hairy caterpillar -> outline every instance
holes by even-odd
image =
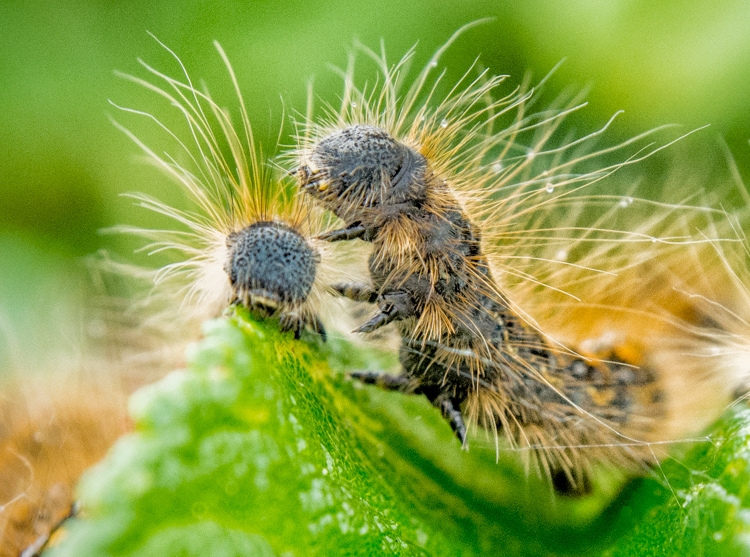
[[[293,330],[297,339],[306,327],[325,338],[325,329],[317,311],[326,292],[327,276],[340,270],[330,263],[333,251],[316,237],[325,231],[327,220],[321,211],[309,206],[295,192],[289,179],[275,176],[255,144],[252,130],[233,70],[223,50],[215,43],[228,71],[237,96],[241,122],[241,132],[234,127],[229,113],[215,102],[208,93],[195,88],[180,61],[185,81],[172,78],[141,62],[146,69],[164,84],[158,85],[127,74],[122,76],[160,95],[183,116],[194,145],[185,142],[156,117],[148,113],[117,106],[125,111],[145,116],[155,121],[177,143],[178,153],[159,156],[128,130],[116,123],[148,156],[153,163],[179,183],[195,204],[198,210],[182,211],[143,194],[132,195],[141,206],[171,218],[187,230],[169,231],[118,226],[117,231],[138,234],[154,241],[146,247],[152,253],[170,250],[179,253],[177,260],[149,274],[162,292],[169,297],[168,306],[182,305],[202,317],[214,315],[231,304],[240,303],[259,316],[278,318],[283,331]],[[190,165],[177,162],[186,157]]]
[[[274,176],[255,141],[235,75],[221,47],[216,44],[235,90],[240,121],[236,127],[229,114],[206,92],[196,88],[176,55],[184,78],[173,78],[142,62],[154,79],[148,80],[128,75],[122,76],[154,93],[168,109],[147,112],[115,106],[128,113],[151,120],[173,141],[173,150],[161,155],[123,126],[114,124],[141,148],[150,162],[179,184],[193,205],[192,210],[181,210],[143,194],[132,195],[141,206],[167,217],[176,225],[163,230],[120,226],[110,231],[139,235],[152,241],[145,249],[151,253],[172,252],[178,255],[162,268],[150,269],[99,258],[92,264],[92,278],[97,284],[117,280],[149,283],[148,293],[133,301],[113,298],[105,283],[94,305],[95,315],[109,332],[102,341],[124,351],[126,375],[118,376],[112,368],[123,362],[105,362],[110,372],[128,387],[84,391],[80,398],[56,387],[44,409],[33,407],[35,414],[27,420],[9,401],[0,400],[3,419],[2,464],[6,474],[0,488],[0,533],[12,555],[37,553],[48,542],[50,530],[69,513],[73,499],[72,488],[82,471],[100,459],[114,440],[128,429],[126,398],[132,389],[156,378],[153,369],[166,362],[172,369],[177,363],[174,345],[184,348],[182,340],[195,340],[194,326],[238,302],[258,316],[278,319],[281,329],[300,335],[305,328],[324,338],[326,333],[320,315],[330,277],[351,274],[334,262],[335,250],[315,237],[326,231],[327,217],[297,195],[291,178]],[[175,113],[184,120],[185,128],[165,125]],[[47,391],[35,390],[35,401],[42,401]],[[54,420],[43,414],[54,411]]]
[[[369,283],[343,283],[336,288],[345,297],[377,304],[378,312],[356,330],[365,333],[395,321],[403,338],[400,354],[403,371],[399,377],[360,372],[354,377],[393,390],[425,395],[443,414],[464,446],[468,425],[475,424],[534,456],[536,465],[563,491],[584,491],[594,462],[606,462],[636,471],[658,459],[654,446],[686,438],[714,420],[731,400],[747,369],[724,369],[710,375],[696,365],[692,353],[706,349],[706,335],[690,321],[689,303],[670,308],[673,273],[661,261],[693,254],[685,262],[700,266],[694,247],[706,242],[694,230],[708,226],[717,213],[682,203],[670,206],[632,199],[628,192],[618,196],[588,194],[588,190],[621,168],[655,153],[662,147],[638,149],[622,162],[591,167],[593,160],[638,143],[642,136],[599,152],[585,149],[600,132],[578,139],[567,137],[557,144],[552,140],[566,115],[580,107],[577,98],[547,110],[531,112],[536,96],[522,89],[495,100],[495,91],[504,78],[469,69],[442,100],[437,95],[442,75],[430,80],[444,46],[406,89],[400,89],[411,52],[392,68],[383,57],[367,51],[380,66],[379,87],[367,92],[354,87],[352,69],[347,73],[341,110],[331,111],[323,124],[308,120],[292,160],[302,190],[344,221],[344,227],[322,236],[329,241],[360,239],[373,244]],[[647,209],[635,230],[620,232],[613,225],[619,208]],[[594,210],[586,226],[577,223],[575,211]],[[574,256],[592,245],[592,254]],[[524,300],[524,289],[534,292]]]

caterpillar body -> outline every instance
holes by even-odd
[[[368,93],[356,89],[348,72],[341,110],[320,125],[309,119],[293,160],[301,190],[344,221],[344,227],[321,236],[328,241],[360,239],[372,244],[369,283],[347,283],[335,287],[345,297],[377,304],[377,312],[356,331],[369,332],[394,321],[402,335],[400,376],[355,372],[355,378],[392,390],[425,395],[442,413],[464,446],[471,425],[477,425],[535,458],[533,463],[563,492],[585,492],[593,463],[604,462],[637,471],[658,460],[654,447],[687,437],[714,421],[730,401],[746,370],[727,370],[711,375],[698,368],[689,355],[706,347],[700,327],[682,319],[690,306],[654,308],[656,298],[670,298],[672,274],[659,263],[674,252],[686,254],[703,241],[693,228],[716,217],[715,211],[684,205],[663,207],[632,232],[572,226],[544,227],[550,219],[585,205],[608,205],[600,219],[607,219],[620,204],[651,205],[627,196],[581,194],[617,170],[660,149],[641,150],[621,163],[581,172],[573,168],[637,142],[640,137],[594,154],[579,150],[591,136],[548,147],[555,130],[576,104],[534,114],[526,114],[535,97],[522,91],[489,102],[502,79],[482,73],[474,80],[464,76],[443,101],[434,102],[439,77],[430,84],[428,77],[444,49],[439,50],[407,91],[398,90],[410,53],[394,67],[372,52],[381,69],[382,86]],[[527,269],[513,268],[503,251],[532,249],[525,257],[559,284],[555,290],[582,288],[583,301],[552,313],[581,319],[579,327],[589,329],[571,342],[558,341],[563,336],[519,304],[497,278],[509,275],[540,283]],[[634,286],[644,273],[657,278],[648,298],[632,305],[609,298],[606,318],[601,316],[605,296],[585,297],[586,288],[603,274],[605,287],[616,293],[629,274],[631,303],[649,290]],[[587,243],[597,246],[598,265],[610,265],[582,279],[581,270],[591,266],[592,258],[565,262],[570,251]],[[637,254],[621,250],[623,241],[651,246]],[[563,249],[562,263],[536,253]],[[510,127],[493,131],[501,116],[512,114]],[[596,322],[583,321],[599,305]],[[530,145],[519,141],[530,134]]]

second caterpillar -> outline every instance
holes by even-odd
[[[401,335],[401,374],[355,373],[355,378],[392,390],[423,395],[440,410],[464,446],[472,423],[532,455],[540,471],[563,493],[585,493],[593,465],[604,462],[635,471],[661,459],[653,447],[674,442],[701,430],[718,417],[744,379],[738,369],[709,374],[691,362],[691,355],[706,348],[707,337],[674,325],[681,310],[673,308],[671,316],[645,310],[648,300],[611,302],[625,276],[631,275],[633,285],[648,268],[658,282],[667,275],[655,270],[670,251],[699,242],[688,234],[698,221],[710,221],[712,211],[689,207],[663,209],[629,233],[572,226],[543,227],[547,220],[586,204],[649,204],[626,197],[590,196],[579,193],[645,154],[622,163],[581,172],[573,170],[611,149],[592,154],[579,150],[588,137],[550,148],[549,140],[576,103],[533,114],[526,112],[536,97],[520,92],[488,102],[503,78],[483,74],[453,88],[445,100],[431,103],[440,78],[426,86],[441,49],[405,92],[398,89],[408,56],[394,68],[373,54],[382,69],[382,88],[367,94],[356,89],[348,75],[342,109],[322,125],[310,122],[294,162],[301,189],[341,219],[345,226],[322,236],[329,241],[360,239],[372,244],[369,283],[339,284],[341,295],[376,304],[378,311],[357,330],[366,333],[394,321]],[[587,290],[598,293],[569,310],[570,320],[580,319],[572,342],[560,342],[560,333],[541,326],[535,316],[551,308],[526,313],[497,279],[510,269],[498,253],[515,242],[516,247],[565,246],[554,254],[564,261],[541,265],[562,284],[575,274],[582,285],[593,281],[579,278],[586,259],[567,263],[568,251],[588,241],[595,246],[611,268],[600,282],[612,286],[608,294],[599,286]],[[647,296],[647,284],[622,297],[632,300]],[[512,123],[499,131],[492,128],[507,113]],[[531,283],[535,277],[520,268],[514,273]],[[592,317],[591,307],[606,305],[608,309]],[[657,248],[631,249],[644,242]],[[608,337],[618,327],[626,333]],[[665,281],[655,290],[670,290]],[[632,246],[624,255],[622,244]]]

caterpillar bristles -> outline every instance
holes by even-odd
[[[235,75],[223,49],[214,43],[227,69],[236,94],[241,123],[237,129],[228,111],[218,105],[207,91],[195,88],[185,68],[173,52],[163,45],[178,62],[185,80],[173,78],[140,61],[158,83],[127,75],[122,76],[156,93],[184,118],[190,140],[183,141],[179,132],[171,130],[156,115],[112,104],[121,110],[150,118],[175,141],[177,152],[160,156],[119,123],[114,123],[143,150],[153,164],[180,184],[196,208],[185,212],[144,194],[132,194],[138,205],[170,218],[179,226],[177,230],[158,230],[121,226],[113,231],[135,234],[152,240],[144,249],[150,253],[176,252],[176,260],[154,271],[138,270],[152,278],[155,288],[144,303],[156,306],[161,297],[167,310],[156,316],[157,320],[180,306],[183,310],[177,318],[183,324],[215,316],[231,304],[241,303],[258,316],[277,318],[283,331],[293,330],[297,339],[305,327],[325,338],[325,330],[319,314],[331,276],[341,272],[340,266],[330,264],[334,251],[316,236],[325,232],[329,218],[298,196],[288,176],[275,175],[256,143]]]
[[[682,201],[672,204],[636,200],[629,185],[618,196],[596,188],[616,185],[617,172],[669,146],[645,142],[658,129],[597,152],[592,146],[614,117],[599,131],[579,139],[558,133],[567,114],[583,106],[578,99],[556,101],[554,108],[532,113],[538,94],[522,88],[494,100],[503,77],[470,68],[442,100],[435,97],[444,73],[429,80],[443,50],[461,33],[460,29],[417,76],[412,87],[403,88],[405,70],[413,50],[392,68],[383,57],[361,47],[380,66],[379,86],[370,90],[356,89],[350,64],[340,110],[329,109],[321,124],[309,117],[300,125],[299,146],[290,156],[301,190],[341,219],[345,227],[321,236],[328,241],[360,239],[373,244],[369,282],[336,286],[343,296],[378,304],[378,312],[356,330],[366,333],[394,321],[402,336],[400,377],[380,377],[374,372],[354,376],[387,389],[425,395],[448,421],[464,447],[469,429],[477,425],[498,439],[503,437],[562,492],[586,492],[592,467],[601,462],[640,473],[661,457],[654,448],[686,438],[714,420],[731,399],[725,385],[739,375],[726,372],[702,381],[678,368],[700,337],[673,324],[681,318],[662,302],[672,297],[655,291],[672,288],[669,273],[657,273],[659,259],[684,250],[687,265],[701,266],[697,246],[712,246],[702,232],[720,212]],[[682,419],[675,412],[697,396],[681,398],[691,382],[699,389],[722,384]],[[628,226],[615,226],[623,209],[629,210]],[[603,277],[606,291],[596,284]],[[625,291],[622,301],[613,297]]]
[[[747,268],[750,261],[750,243],[744,231],[747,222],[750,205],[746,205],[738,216],[729,214],[715,224],[722,236],[736,240],[732,242],[711,240],[710,249],[701,248],[699,254],[701,267],[685,269],[682,258],[676,253],[661,263],[668,268],[672,278],[673,296],[677,297],[683,308],[679,319],[671,319],[674,326],[684,332],[684,336],[696,339],[685,353],[696,362],[697,372],[704,380],[713,379],[719,384],[712,389],[721,393],[734,402],[747,398],[750,391],[750,273]],[[740,185],[747,204],[748,199],[744,185]]]

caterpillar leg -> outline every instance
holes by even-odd
[[[385,390],[391,390],[405,392],[413,383],[412,379],[405,375],[391,375],[378,372],[368,371],[350,372],[350,377],[365,384],[375,385]]]
[[[456,400],[446,395],[440,395],[430,401],[433,405],[440,410],[442,415],[449,423],[455,435],[461,443],[462,447],[466,445],[467,429],[458,405]]]
[[[302,317],[295,313],[287,312],[289,313],[282,313],[279,318],[279,327],[282,332],[294,331],[295,340],[299,340],[302,332],[306,327],[319,336],[324,343],[327,338],[325,328],[320,318],[316,315],[311,318]]]
[[[414,314],[414,304],[412,298],[406,291],[393,291],[379,295],[370,285],[355,283],[334,284],[333,289],[341,295],[355,301],[361,301],[371,303],[379,302],[379,311],[365,323],[353,331],[362,333],[371,332],[395,320],[404,319]]]
[[[413,297],[408,293],[404,291],[392,291],[379,296],[379,311],[372,318],[362,325],[354,330],[354,332],[371,332],[393,321],[405,319],[415,314]]]
[[[365,241],[372,241],[375,235],[374,229],[366,227],[358,223],[355,223],[342,229],[339,229],[323,233],[317,236],[317,239],[330,242],[342,241],[356,239],[361,239]]]
[[[293,313],[283,313],[279,319],[279,327],[282,332],[294,331],[294,335],[297,340],[300,338],[302,329],[304,328],[304,324],[299,316]]]
[[[397,391],[416,395],[425,394],[432,405],[439,409],[444,417],[449,423],[454,433],[463,446],[465,443],[467,431],[459,406],[456,400],[443,394],[433,398],[419,388],[414,389],[414,379],[406,375],[391,375],[370,371],[351,372],[349,376],[365,384],[375,385],[385,390]]]
[[[319,336],[323,342],[327,342],[327,334],[324,326],[318,315],[314,315],[313,321],[307,324],[311,330]]]
[[[333,290],[342,296],[355,301],[359,301],[371,303],[375,303],[378,298],[377,292],[370,286],[366,284],[356,283],[340,283],[332,286]]]

